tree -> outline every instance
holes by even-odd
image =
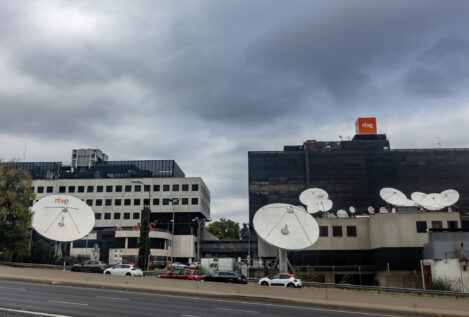
[[[3,256],[4,260],[20,262],[29,256],[29,242],[30,232],[28,228],[31,226],[32,213],[29,208],[30,202],[34,200],[35,196],[32,187],[32,180],[28,173],[24,170],[14,168],[13,164],[0,164],[0,249],[3,249],[4,254]]]
[[[221,240],[239,240],[240,230],[239,224],[229,219],[222,218],[218,221],[216,221],[207,226],[207,230]]]
[[[149,230],[150,232],[149,224],[149,220],[150,210],[146,205],[142,211],[141,220],[140,233],[140,237],[138,243],[139,252],[138,259],[140,267],[144,270],[147,266],[148,258],[150,254],[150,245]]]
[[[240,231],[240,236],[241,240],[249,240],[249,228],[247,223],[243,223],[242,225],[242,229]]]

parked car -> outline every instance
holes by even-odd
[[[199,268],[200,264],[200,262],[192,262],[189,266],[190,267],[188,268],[195,269]]]
[[[204,281],[222,282],[239,283],[243,284],[247,284],[247,280],[245,276],[242,274],[237,272],[231,271],[216,271],[204,277]]]
[[[154,261],[150,262],[150,268],[153,269],[162,269],[166,268],[166,262],[164,261]]]
[[[280,273],[271,277],[266,277],[259,280],[258,284],[264,286],[271,286],[292,287],[302,287],[302,281],[295,276],[294,274]]]
[[[140,267],[134,264],[121,264],[115,266],[111,268],[106,269],[103,273],[107,275],[112,275],[131,276],[139,276],[139,277],[143,276],[143,272]]]
[[[175,262],[171,263],[171,268],[174,269],[183,269],[187,268],[187,265],[179,262]]]
[[[159,275],[160,278],[169,278],[180,279],[191,280],[195,280],[199,281],[204,279],[204,277],[200,271],[199,270],[191,269],[176,269],[169,273],[164,273]]]
[[[71,267],[71,271],[78,272],[88,272],[101,273],[109,266],[105,263],[100,261],[89,260],[78,264],[76,264]]]

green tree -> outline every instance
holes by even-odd
[[[240,232],[240,236],[241,240],[249,240],[249,228],[247,223],[243,223]]]
[[[148,260],[150,253],[149,222],[150,209],[146,205],[142,211],[141,219],[140,236],[138,243],[139,252],[138,259],[140,267],[144,270],[146,269]]]
[[[7,261],[13,261],[20,262],[26,259],[29,255],[29,241],[30,233],[29,229],[31,224],[32,214],[29,208],[31,202],[35,197],[32,187],[32,179],[26,171],[21,169],[15,169],[12,163],[0,164],[0,247],[4,253],[3,258]]]
[[[207,230],[211,233],[217,237],[222,240],[239,240],[240,233],[240,229],[239,224],[229,219],[222,218],[218,221],[216,221],[207,226]]]
[[[54,248],[48,243],[41,239],[34,242],[33,243],[31,253],[31,262],[35,263],[50,264],[55,264],[57,261]]]

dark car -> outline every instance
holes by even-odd
[[[204,277],[204,281],[223,282],[234,283],[247,284],[247,280],[245,276],[242,274],[237,272],[231,271],[216,271]]]
[[[195,280],[199,281],[204,279],[204,277],[199,270],[189,269],[176,269],[169,273],[164,273],[159,275],[160,278],[169,278],[178,279]]]
[[[154,261],[150,262],[150,266],[149,264],[150,269],[162,269],[166,268],[166,262],[164,261]]]
[[[89,260],[82,263],[73,265],[71,269],[71,271],[78,272],[88,272],[101,273],[109,266],[105,263],[100,261]]]

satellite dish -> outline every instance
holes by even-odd
[[[319,237],[319,227],[315,219],[305,211],[295,206],[277,203],[267,205],[259,209],[254,216],[253,221],[253,225],[258,237],[267,243],[276,247],[287,250],[301,250],[307,248],[316,242]]]
[[[434,211],[443,209],[445,206],[440,205],[439,202],[440,198],[440,194],[436,193],[429,193],[431,194],[427,194],[422,200],[421,203],[424,208],[428,210],[432,210]]]
[[[299,199],[301,203],[307,206],[310,204],[312,200],[317,200],[315,201],[326,199],[328,198],[328,193],[322,189],[318,188],[310,188],[305,190],[300,194]]]
[[[374,207],[370,206],[367,208],[368,213],[373,214],[375,211]]]
[[[95,218],[93,210],[86,204],[79,199],[68,195],[50,195],[39,200],[32,208],[33,212],[32,227],[40,234],[48,239],[63,242],[67,242],[77,240],[87,235],[93,229],[95,222]]]
[[[349,218],[349,217],[348,213],[344,210],[341,209],[337,211],[336,214],[337,218]]]
[[[416,203],[421,206],[422,205],[422,201],[426,194],[421,192],[413,192],[411,195],[411,199]]]
[[[379,209],[379,213],[388,213],[388,209],[384,207],[380,207]],[[374,208],[372,212],[370,210],[370,214],[374,214]]]
[[[321,201],[317,203],[320,210],[323,211],[328,211],[332,208],[333,204],[333,202],[331,200],[327,199],[323,200],[321,200]]]
[[[317,203],[313,203],[308,205],[307,206],[307,211],[312,214],[314,214],[320,211],[319,206],[318,207]]]
[[[350,213],[354,214],[356,211],[355,207],[351,206],[349,208]]]
[[[414,207],[418,205],[415,201],[410,199],[406,199],[406,201],[400,206],[409,207]]]
[[[445,207],[448,207],[453,205],[459,200],[460,196],[458,192],[456,190],[452,189],[448,189],[440,193],[439,197],[437,199],[437,203]]]
[[[383,200],[392,205],[397,206],[401,206],[405,203],[407,202],[407,197],[400,191],[396,189],[392,188],[382,188],[380,191],[380,195]]]

